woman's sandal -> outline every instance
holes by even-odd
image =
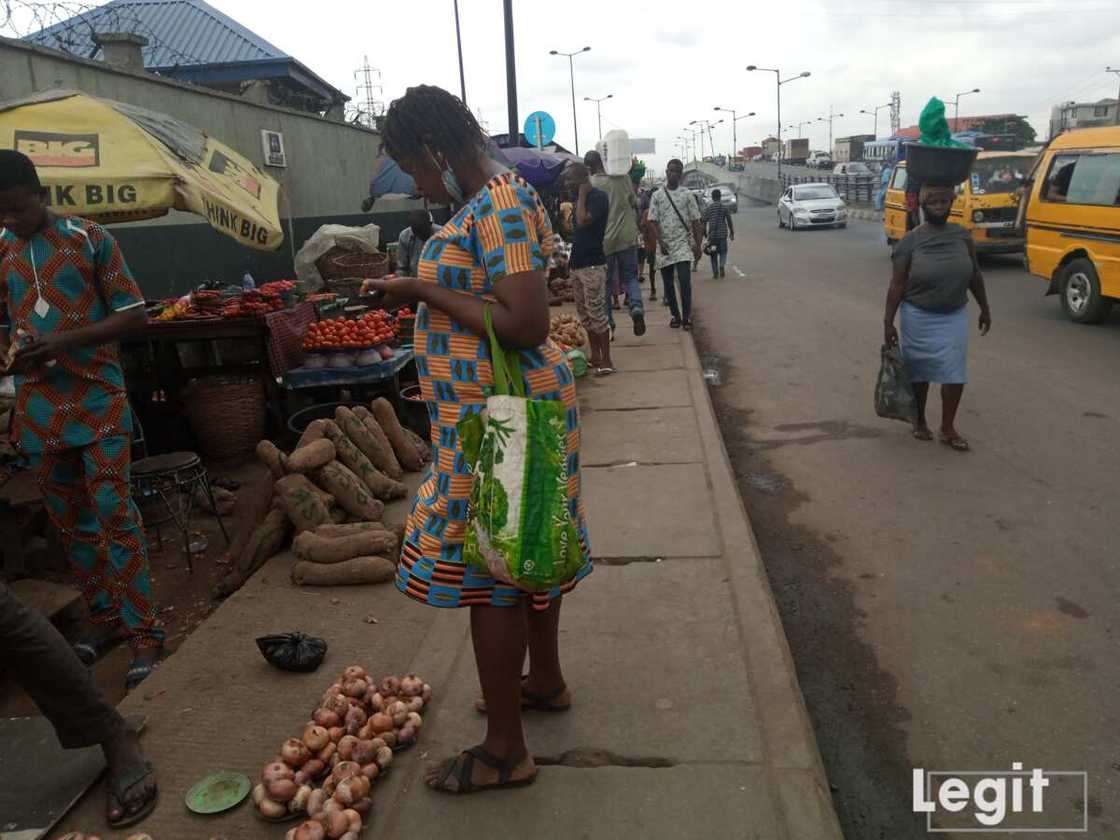
[[[134,689],[152,674],[158,666],[164,655],[164,651],[161,647],[155,657],[141,660],[140,656],[135,656],[125,677],[126,692]]]
[[[940,435],[939,439],[941,443],[949,447],[955,451],[962,452],[966,452],[970,451],[970,446],[967,440],[958,434],[953,435]]]
[[[528,786],[536,781],[536,773],[523,779],[510,780],[511,773],[526,759],[527,754],[501,760],[479,746],[462,751],[458,756],[447,759],[440,767],[439,774],[435,781],[429,783],[429,787],[438,792],[450,794],[467,794],[502,788],[515,788]],[[499,773],[498,782],[476,786],[472,780],[474,765],[476,760]],[[448,787],[447,782],[454,773],[457,783],[456,787]]]
[[[130,789],[141,783],[154,773],[151,762],[146,761],[121,776],[109,776],[108,783],[111,797],[120,806],[123,816],[116,821],[110,820],[106,817],[109,827],[113,829],[120,829],[131,826],[143,820],[154,811],[158,803],[159,795],[158,786],[154,786],[137,811],[129,812],[127,804],[127,794]]]
[[[524,686],[528,675],[522,675],[521,707],[522,711],[535,711],[553,713],[557,713],[569,711],[572,703],[560,704],[555,702],[567,689],[566,685],[548,692],[541,693],[528,691]],[[479,698],[475,704],[475,710],[481,714],[486,714],[486,704],[484,698]]]
[[[933,435],[930,429],[925,426],[917,427],[917,426],[912,429],[912,436],[919,441],[930,441],[933,439]]]

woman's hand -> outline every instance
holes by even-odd
[[[886,323],[884,330],[884,344],[889,347],[896,347],[899,343],[899,335],[897,330],[893,323]]]
[[[982,309],[979,318],[979,326],[980,334],[983,336],[988,334],[991,328],[991,315],[989,310]]]
[[[382,278],[370,278],[363,281],[360,291],[362,295],[379,293],[383,296],[380,302],[389,307],[415,303],[420,298],[420,284],[418,278],[393,275],[388,275]]]

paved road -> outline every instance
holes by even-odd
[[[789,233],[776,229],[773,207],[740,210],[732,266],[725,280],[712,281],[702,266],[697,291],[697,330],[702,352],[712,355],[724,383],[713,389],[721,424],[778,601],[845,831],[850,840],[898,840],[928,836],[910,808],[912,768],[967,770],[1006,768],[1015,760],[1052,770],[1089,771],[1089,837],[1120,837],[1120,701],[1120,607],[1116,502],[1120,494],[1120,312],[1099,328],[1073,325],[1014,260],[998,259],[985,264],[995,327],[985,339],[973,334],[968,385],[958,426],[975,447],[969,455],[913,440],[903,424],[877,419],[871,405],[889,263],[878,226],[854,221],[847,230]],[[1065,788],[1051,804],[1065,813],[1081,803]]]

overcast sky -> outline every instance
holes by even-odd
[[[574,51],[589,45],[592,51],[575,57],[575,87],[581,152],[597,137],[596,106],[582,97],[615,96],[603,104],[603,131],[619,126],[635,137],[656,137],[658,153],[651,161],[659,170],[676,151],[677,139],[691,120],[719,119],[715,105],[758,114],[737,123],[740,147],[776,131],[775,74],[745,71],[747,64],[781,68],[784,77],[807,71],[813,75],[782,87],[782,127],[828,115],[829,110],[847,115],[834,121],[833,136],[872,132],[873,119],[857,112],[887,103],[893,90],[901,91],[903,126],[914,124],[927,98],[980,87],[981,93],[961,98],[961,116],[1012,112],[1026,114],[1042,138],[1046,137],[1050,107],[1059,102],[1115,97],[1120,80],[1104,68],[1120,66],[1120,3],[1115,0],[801,0],[797,2],[724,2],[697,0],[632,4],[602,0],[514,1],[520,120],[539,108],[555,116],[559,143],[575,148],[567,59],[550,55],[548,50]],[[356,71],[365,55],[380,72],[385,104],[415,83],[430,83],[459,92],[452,0],[404,0],[365,2],[322,0],[298,4],[261,0],[208,0],[352,96]],[[468,104],[494,134],[508,129],[501,0],[460,0]],[[814,122],[803,129],[813,148],[827,148],[828,123]],[[729,120],[715,130],[716,153],[731,151]],[[888,110],[879,111],[879,136],[889,134]]]

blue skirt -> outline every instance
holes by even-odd
[[[967,305],[951,313],[940,313],[924,310],[904,301],[901,305],[900,316],[902,356],[911,382],[928,382],[946,384],[963,384],[967,382],[967,359],[969,328]]]

